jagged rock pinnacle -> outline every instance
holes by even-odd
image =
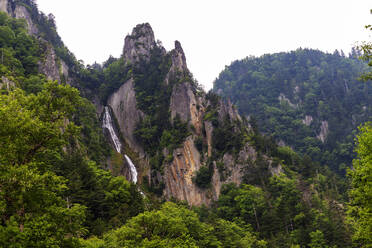
[[[172,62],[172,66],[171,70],[172,72],[181,71],[187,73],[188,71],[185,54],[179,41],[176,40],[175,43],[175,50],[174,48],[171,52]]]
[[[153,31],[149,23],[142,24],[138,24],[133,30],[131,35],[127,35],[125,39],[125,43],[123,51],[123,57],[128,61],[134,62],[139,60],[142,57],[146,59],[149,59],[151,49],[155,46],[155,39]]]

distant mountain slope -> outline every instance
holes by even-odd
[[[257,119],[260,130],[273,135],[281,144],[285,144],[304,154],[308,154],[312,159],[328,165],[335,169],[350,165],[352,158],[354,131],[359,124],[371,119],[372,113],[372,86],[370,82],[366,83],[358,81],[358,78],[366,67],[363,63],[357,60],[357,53],[354,49],[349,58],[339,54],[336,50],[335,54],[327,54],[317,50],[305,49],[299,49],[291,52],[266,55],[258,58],[250,57],[234,62],[223,70],[214,83],[214,91],[236,104],[241,114],[247,116],[253,116]]]

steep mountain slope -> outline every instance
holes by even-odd
[[[180,43],[176,41],[174,50],[168,52],[156,41],[150,24],[138,24],[125,39],[123,54],[120,58],[110,58],[101,65],[97,64],[86,66],[80,64],[61,42],[52,22],[49,29],[43,29],[42,20],[53,20],[38,12],[34,1],[0,1],[0,7],[7,6],[8,13],[12,16],[14,7],[23,6],[31,16],[30,23],[1,14],[0,19],[0,48],[6,55],[0,67],[2,89],[0,97],[0,246],[9,247],[160,247],[276,247],[307,246],[318,243],[347,248],[350,244],[350,232],[344,220],[344,201],[339,192],[343,185],[334,174],[313,164],[307,157],[301,157],[287,147],[278,147],[274,141],[260,134],[255,123],[239,115],[235,107],[212,92],[206,93],[198,86],[187,68],[186,59]],[[66,61],[68,75],[63,73],[62,61]],[[75,86],[91,103],[68,84]],[[46,60],[51,70],[43,70]],[[177,202],[161,204],[162,199]],[[30,31],[31,26],[37,27],[36,33]],[[48,46],[54,55],[48,57]],[[59,82],[50,82],[47,77]]]
[[[209,204],[218,198],[221,185],[220,176],[216,165],[216,161],[221,161],[222,165],[231,173],[232,177],[227,177],[225,181],[240,184],[241,180],[240,166],[233,162],[233,151],[237,154],[236,159],[247,160],[247,150],[255,150],[249,146],[243,138],[229,148],[225,143],[218,150],[213,142],[215,130],[222,130],[222,125],[231,125],[235,130],[237,136],[248,135],[249,131],[231,104],[225,104],[215,96],[206,94],[198,88],[187,68],[185,56],[179,42],[175,41],[175,49],[167,53],[161,45],[156,43],[153,32],[149,24],[141,24],[134,28],[132,34],[126,37],[122,58],[127,78],[120,88],[108,96],[106,105],[111,108],[119,126],[123,141],[127,142],[130,148],[137,153],[142,161],[139,169],[140,173],[139,182],[149,185],[149,189],[161,195],[164,188],[164,196],[169,199],[173,198],[186,201],[192,205]],[[193,182],[193,177],[202,168],[207,168],[212,186],[208,189],[202,189]],[[199,151],[195,144],[197,139],[199,143]]]
[[[72,53],[66,48],[56,30],[54,18],[52,14],[45,16],[44,13],[38,11],[36,3],[31,0],[1,0],[0,3],[1,10],[10,16],[20,20],[25,20],[27,33],[38,40],[41,58],[38,63],[38,69],[40,73],[45,75],[48,80],[57,80],[60,82],[67,82],[71,85],[71,74],[76,73],[76,68],[79,67],[77,61]]]
[[[356,59],[357,55],[355,49],[349,59],[336,52],[332,54],[326,54],[317,50],[299,49],[292,52],[267,55],[258,58],[250,57],[240,61],[235,61],[222,72],[214,83],[214,91],[227,98],[237,105],[241,115],[256,117],[260,130],[274,136],[277,141],[284,145],[288,145],[303,154],[307,154],[314,160],[340,171],[351,165],[354,137],[353,132],[359,124],[372,119],[372,86],[370,81],[366,83],[358,81],[358,77],[366,69],[366,65]]]

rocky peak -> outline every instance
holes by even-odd
[[[153,31],[149,23],[145,23],[143,24],[138,24],[133,30],[131,35],[127,35],[125,39],[125,43],[123,51],[123,56],[127,61],[136,62],[141,58],[149,59],[151,49],[156,45]]]
[[[188,71],[187,67],[186,58],[180,42],[176,40],[175,43],[175,49],[171,51],[172,63],[172,69],[174,70],[178,70],[183,72],[187,72]]]
[[[249,127],[245,126],[237,110],[230,101],[223,101],[215,95],[209,95],[199,89],[187,67],[185,54],[179,41],[175,41],[175,48],[167,53],[160,43],[155,41],[153,32],[149,24],[140,24],[134,28],[132,34],[126,37],[123,54],[123,59],[135,66],[144,66],[145,63],[136,63],[143,59],[147,62],[151,63],[155,56],[163,56],[170,71],[164,71],[165,78],[155,86],[170,93],[165,94],[169,99],[170,123],[174,124],[174,120],[178,117],[180,121],[187,125],[187,131],[182,142],[164,147],[160,147],[155,156],[145,151],[147,143],[142,143],[134,134],[139,123],[145,119],[150,121],[156,118],[148,118],[150,114],[141,109],[137,103],[138,99],[136,88],[136,73],[116,91],[109,96],[107,103],[112,109],[123,139],[130,149],[138,155],[139,163],[136,164],[139,172],[139,178],[145,180],[148,186],[167,199],[185,200],[192,205],[208,205],[219,196],[222,184],[232,182],[240,185],[243,175],[242,170],[248,166],[247,161],[254,161],[257,156],[254,148],[247,143],[228,148],[217,148],[215,133],[221,134],[219,139],[224,139],[229,135],[235,134],[242,136],[247,134]],[[210,189],[199,187],[193,180],[199,172],[202,167],[207,167],[210,174]],[[155,48],[160,48],[162,53],[150,53]],[[171,133],[175,130],[163,130],[163,134]]]

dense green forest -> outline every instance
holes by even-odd
[[[353,146],[356,129],[361,123],[371,120],[372,112],[372,83],[358,80],[362,73],[366,71],[367,65],[357,58],[360,54],[357,49],[353,49],[349,57],[336,51],[332,55],[317,50],[305,49],[300,49],[291,52],[264,55],[260,57],[248,57],[242,60],[235,61],[222,72],[214,83],[214,91],[236,104],[241,114],[255,118],[261,131],[274,137],[276,141],[292,147],[301,154],[310,156],[313,160],[343,174],[355,156],[353,152]]]
[[[350,136],[334,145],[329,135],[324,145],[320,143],[308,129],[309,139],[304,138],[316,152],[308,153],[294,145],[299,154],[287,146],[278,146],[270,133],[290,144],[283,132],[292,126],[266,130],[258,111],[255,118],[235,123],[231,120],[218,120],[220,97],[212,92],[203,93],[189,74],[174,76],[168,85],[163,81],[170,64],[170,57],[155,46],[148,61],[142,60],[132,66],[121,58],[110,58],[101,65],[82,66],[63,44],[56,31],[55,23],[38,12],[35,1],[24,0],[15,2],[25,4],[37,22],[40,32],[38,37],[28,35],[24,21],[11,18],[0,12],[0,49],[3,53],[0,68],[0,247],[81,247],[92,248],[115,247],[229,247],[244,248],[285,247],[297,248],[302,247],[318,248],[333,247],[371,247],[372,132],[371,124],[366,124],[358,130],[354,127],[371,116],[371,106],[363,104],[371,102],[370,86],[362,82],[349,82],[349,93],[321,89],[321,82],[326,82],[329,69],[312,68],[321,74],[307,80],[308,72],[287,72],[293,76],[293,84],[301,82],[300,87],[308,87],[313,102],[319,110],[319,101],[329,104],[327,112],[301,112],[303,107],[293,108],[287,103],[269,106],[282,93],[279,86],[270,98],[261,97],[264,115],[270,110],[274,123],[280,123],[279,116],[296,123],[308,113],[315,117],[332,116],[336,111],[349,111],[358,116],[354,124],[347,123],[335,130],[357,133],[357,157],[350,154]],[[194,183],[204,191],[211,187],[213,159],[222,175],[226,168],[219,162],[227,151],[235,156],[246,141],[256,149],[258,158],[244,167],[244,180],[240,186],[231,183],[223,185],[219,199],[208,206],[193,207],[175,200],[166,202],[161,198],[162,184],[142,189],[107,170],[106,160],[113,152],[104,136],[95,108],[89,100],[95,91],[102,103],[130,77],[134,78],[138,106],[147,116],[138,124],[135,135],[149,156],[152,167],[161,173],[165,162],[174,158],[161,156],[164,149],[171,151],[184,141],[193,127],[182,122],[177,115],[171,123],[169,109],[172,86],[189,79],[194,91],[205,96],[209,103],[204,119],[210,121],[214,127],[213,136],[213,153],[194,177]],[[335,84],[343,78],[353,80],[366,70],[365,65],[357,60],[337,55],[328,55],[314,50],[299,50],[292,53],[294,64],[326,63],[334,73]],[[38,70],[38,62],[43,60],[45,40],[53,45],[59,57],[68,63],[78,89],[65,84],[48,81]],[[266,56],[272,63],[262,72],[252,71],[246,75],[257,80],[251,96],[260,97],[258,93],[272,81],[264,81],[274,65],[285,72],[297,67],[292,64],[282,65],[279,60],[289,54]],[[337,168],[342,160],[347,166],[351,158],[355,158],[353,163],[354,169],[349,171],[351,190],[347,192],[348,182],[322,164]],[[206,152],[206,145],[199,136],[194,143],[201,154]],[[364,49],[364,59],[371,64],[371,47],[367,45]],[[271,166],[280,166],[282,173],[274,174],[268,170],[269,157]],[[332,165],[322,154],[329,152],[338,159]],[[283,93],[294,103],[300,105],[301,101],[290,97],[290,86]],[[266,64],[258,59],[252,59],[258,68]],[[332,153],[342,147],[345,157]],[[238,82],[230,79],[231,91]],[[336,120],[327,119],[331,128]],[[312,83],[322,79],[318,85],[313,88]],[[333,99],[331,103],[326,101],[326,95]],[[314,109],[304,104],[309,111]],[[337,118],[344,118],[340,112]],[[340,100],[341,95],[347,103]]]

